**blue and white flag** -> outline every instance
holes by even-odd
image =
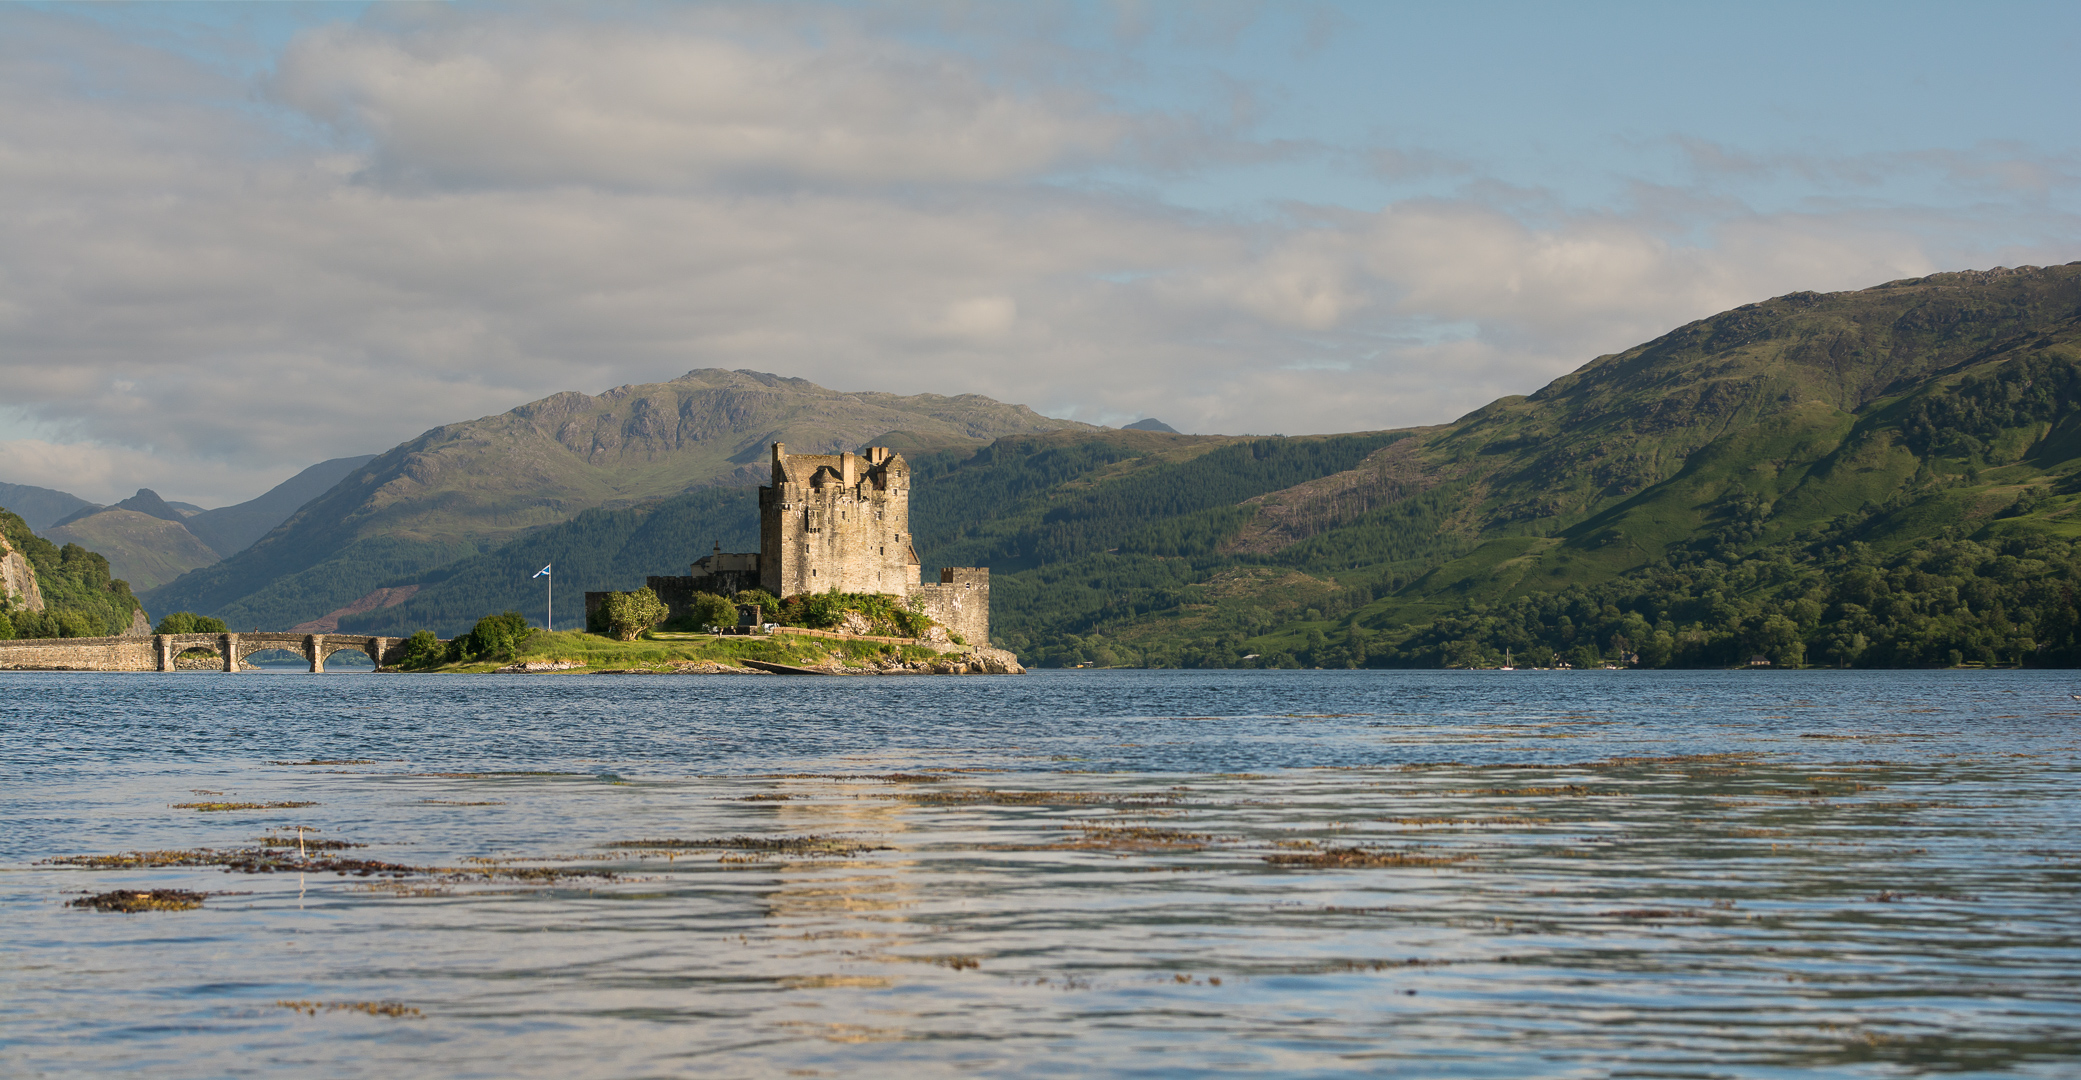
[[[547,565],[531,577],[541,577],[550,574],[552,565]]]

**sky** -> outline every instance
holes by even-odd
[[[0,478],[112,503],[140,487],[208,507],[246,500],[320,459],[381,451],[438,425],[496,413],[556,392],[656,382],[709,366],[775,372],[842,390],[987,395],[1061,417],[1117,426],[1152,415],[1188,433],[1294,434],[1438,424],[1717,311],[1793,291],[1854,289],[1944,270],[2081,261],[2081,4],[1025,3],[0,5]]]

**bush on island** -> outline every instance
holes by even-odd
[[[154,632],[161,635],[218,633],[225,633],[228,629],[227,624],[217,618],[201,616],[183,610],[163,617],[156,626]]]
[[[15,628],[6,611],[0,609],[0,640],[12,640],[15,636]]]
[[[714,594],[696,592],[691,596],[690,611],[687,621],[694,627],[704,630],[709,627],[732,627],[736,625],[739,617],[737,607],[729,598]]]
[[[652,589],[646,587],[634,591],[609,593],[603,600],[600,610],[600,618],[610,635],[621,641],[633,641],[645,631],[663,621],[670,612]]]
[[[518,649],[534,631],[519,612],[509,611],[480,619],[469,634],[450,641],[446,658],[453,661],[510,660]]]
[[[868,634],[916,638],[924,635],[933,624],[929,617],[908,608],[897,598],[882,594],[841,593],[834,589],[826,593],[793,595],[781,601],[775,621],[782,625],[819,629],[837,627],[849,612],[855,613],[865,621]]]
[[[448,646],[431,631],[422,629],[416,632],[405,642],[403,659],[400,666],[411,669],[424,669],[437,666],[446,660]]]

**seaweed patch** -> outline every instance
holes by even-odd
[[[396,1002],[370,1001],[352,1002],[327,1002],[279,1000],[274,1005],[315,1016],[321,1011],[341,1011],[358,1012],[373,1016],[396,1018],[423,1018],[421,1009]]]
[[[117,913],[137,913],[151,911],[179,911],[200,908],[207,894],[183,890],[159,889],[149,891],[119,890],[102,893],[70,901],[67,906]]]
[[[1280,867],[1344,869],[1356,868],[1439,867],[1471,861],[1472,855],[1403,850],[1345,847],[1316,851],[1279,853],[1263,856],[1265,863]]]
[[[174,804],[169,804],[172,809],[191,809],[203,812],[215,812],[269,809],[286,809],[310,807],[320,805],[313,801],[278,801],[265,803],[257,802],[197,802]]]
[[[631,840],[611,842],[604,846],[617,849],[672,850],[705,849],[765,853],[780,853],[830,857],[855,855],[873,851],[894,850],[886,846],[870,845],[839,837],[809,835],[790,837],[766,837],[744,836],[687,839],[671,838]]]

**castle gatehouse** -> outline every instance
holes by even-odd
[[[833,591],[904,596],[911,606],[976,646],[989,644],[989,572],[987,568],[941,568],[938,582],[924,583],[908,524],[910,473],[904,458],[889,447],[868,447],[864,454],[788,454],[784,443],[772,444],[771,483],[759,489],[761,552],[728,554],[719,549],[691,564],[689,576],[649,577],[646,582],[676,618],[688,613],[695,592],[730,596],[743,589],[760,588],[777,597]],[[586,593],[589,624],[607,592]]]

